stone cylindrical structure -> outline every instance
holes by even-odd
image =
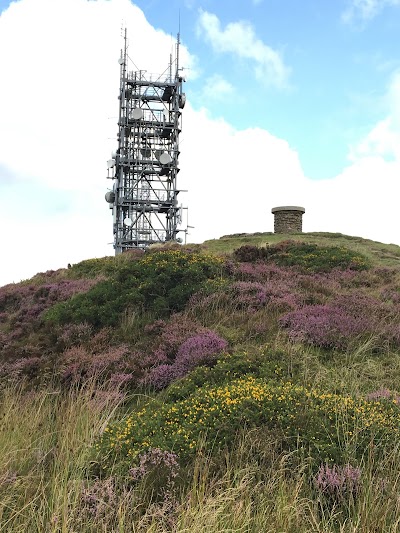
[[[282,206],[280,207],[276,207],[271,210],[272,214],[274,214],[274,233],[302,233],[302,217],[305,212],[305,208],[296,206]]]

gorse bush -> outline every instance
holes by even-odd
[[[124,261],[115,272],[111,272],[108,279],[99,283],[84,295],[80,295],[54,307],[46,313],[46,320],[61,324],[86,322],[96,327],[115,326],[119,324],[123,312],[127,309],[142,312],[148,312],[156,318],[169,316],[172,312],[176,312],[183,309],[191,295],[200,289],[207,280],[214,278],[221,274],[222,259],[204,254],[176,249],[170,249],[145,254],[133,261]]]
[[[396,442],[400,433],[400,411],[397,404],[384,404],[308,389],[289,382],[278,385],[272,385],[251,376],[229,382],[222,386],[203,386],[183,400],[165,404],[152,402],[136,413],[128,417],[121,423],[108,426],[98,446],[107,465],[119,461],[127,466],[149,447],[157,447],[177,453],[182,458],[188,458],[194,454],[202,435],[206,435],[205,447],[215,451],[231,445],[239,428],[263,427],[280,432],[288,448],[311,457],[314,462],[344,462],[350,458],[360,459],[368,445],[372,442],[379,446],[380,453],[384,453],[385,447]]]
[[[288,361],[287,353],[276,350],[272,351],[268,349],[256,352],[246,352],[224,353],[213,367],[199,366],[185,377],[171,384],[166,392],[167,398],[171,401],[181,400],[188,397],[201,387],[205,385],[220,386],[245,376],[251,376],[255,378],[262,378],[272,383],[282,380],[292,379],[298,376],[300,369],[300,362]]]
[[[280,243],[262,248],[250,245],[246,245],[235,250],[233,254],[234,258],[239,261],[248,262],[263,260],[271,261],[280,266],[295,266],[302,270],[312,272],[325,272],[337,268],[341,269],[362,270],[369,268],[370,264],[366,257],[343,247],[325,247],[314,244],[295,241],[284,241]]]

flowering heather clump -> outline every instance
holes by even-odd
[[[400,405],[400,396],[397,395],[391,392],[389,389],[385,388],[381,388],[368,394],[366,397],[367,400],[374,401],[378,401],[382,399],[391,401],[396,404]]]
[[[254,282],[235,282],[230,288],[232,303],[236,309],[243,309],[254,310],[264,306],[267,302],[267,294],[265,286],[260,283]]]
[[[112,389],[117,390],[122,389],[133,380],[133,376],[134,377],[132,373],[118,373],[118,372],[112,374],[109,379],[109,385],[110,385]]]
[[[287,328],[289,336],[292,340],[309,343],[313,345],[329,348],[345,349],[360,336],[372,336],[384,343],[388,343],[398,346],[400,341],[399,312],[389,303],[388,304],[359,290],[355,292],[350,292],[336,296],[324,305],[308,305],[282,316],[280,322],[283,327]]]
[[[280,282],[285,282],[285,285],[289,285],[295,277],[297,275],[292,270],[286,267],[281,267],[272,263],[260,262],[254,263],[237,263],[232,265],[231,270],[231,276],[240,281],[254,281],[263,282],[267,281]]]
[[[176,355],[175,364],[183,375],[185,374],[197,366],[210,364],[215,362],[216,356],[227,348],[227,342],[212,331],[205,331],[205,332],[189,338],[181,345]]]
[[[351,341],[356,339],[360,334],[368,332],[371,325],[369,321],[370,317],[353,317],[338,306],[327,305],[313,305],[304,307],[286,314],[280,320],[281,326],[287,329],[289,338],[297,342],[307,342],[313,345],[325,348],[330,348],[345,349]]]
[[[11,313],[21,311],[26,311],[33,306],[38,305],[42,311],[57,302],[65,300],[69,298],[74,294],[87,291],[99,281],[95,279],[64,280],[56,282],[39,285],[6,285],[0,289],[0,310],[6,310]]]
[[[328,464],[322,464],[319,468],[318,472],[314,479],[314,487],[323,494],[333,498],[336,500],[342,500],[350,495],[355,495],[360,491],[361,485],[361,472],[360,468],[351,466],[350,464],[343,466],[334,465],[330,467]]]
[[[17,380],[23,377],[27,377],[32,378],[37,376],[41,368],[42,360],[40,357],[28,357],[24,358],[21,358],[11,362],[5,362],[0,365],[0,378],[6,378],[10,380]]]
[[[172,316],[159,333],[157,348],[163,350],[168,357],[174,357],[177,351],[182,344],[184,342],[190,337],[197,333],[199,334],[206,331],[206,329],[192,319],[181,313],[177,313]]]
[[[83,511],[96,518],[105,517],[117,507],[117,496],[115,486],[115,480],[112,476],[104,480],[97,479],[91,486],[83,490],[81,496],[81,501],[83,505]]]
[[[82,346],[74,346],[64,351],[61,360],[61,377],[68,382],[78,382],[82,379],[89,377],[98,377],[107,378],[110,374],[123,373],[128,365],[127,360],[130,352],[129,347],[125,345],[109,347],[106,351],[96,354]]]
[[[82,323],[76,324],[71,324],[65,325],[59,337],[65,347],[70,347],[81,344],[86,341],[92,336],[93,332],[93,327],[86,322]]]
[[[150,369],[142,380],[142,383],[149,385],[157,390],[163,389],[178,378],[182,377],[199,365],[209,365],[215,362],[217,357],[227,346],[227,342],[218,336],[215,332],[208,330],[204,330],[203,332],[189,338],[181,344],[176,354],[175,360],[170,364],[160,364]]]
[[[386,289],[382,291],[381,296],[383,300],[392,302],[393,305],[400,306],[400,291],[398,290],[390,289]]]
[[[173,483],[179,472],[179,468],[178,457],[175,453],[157,448],[149,448],[147,451],[139,455],[138,460],[138,466],[134,467],[129,470],[129,474],[133,480],[138,481],[146,477],[149,473],[156,472],[158,478],[163,477],[167,487],[170,487]],[[162,489],[166,489],[165,485]]]
[[[177,367],[173,364],[162,364],[149,370],[149,371],[141,381],[143,384],[148,385],[157,390],[161,390],[165,388],[179,377],[179,372]]]
[[[39,285],[34,284],[24,285],[10,285],[0,288],[0,310],[3,314],[3,321],[11,330],[8,336],[7,343],[17,341],[34,330],[38,322],[45,312],[55,304],[66,300],[75,294],[87,291],[99,281],[93,279],[69,280],[65,280]],[[4,352],[4,345],[0,351]]]
[[[359,291],[338,296],[333,300],[333,304],[339,307],[349,314],[354,317],[365,318],[366,314],[376,319],[384,319],[388,317],[390,310],[386,304],[375,298]]]
[[[172,315],[168,321],[158,320],[153,323],[146,326],[144,330],[147,335],[150,335],[150,349],[141,359],[140,363],[143,368],[146,368],[162,364],[166,364],[174,360],[179,348],[189,337],[209,331],[193,319],[182,313],[177,313]]]
[[[192,297],[189,304],[191,311],[197,311],[203,313],[207,313],[211,310],[216,309],[225,309],[231,313],[235,311],[244,311],[249,313],[253,313],[261,309],[268,308],[271,310],[286,310],[296,308],[302,300],[296,288],[296,283],[293,281],[294,275],[292,279],[288,278],[267,280],[260,277],[260,281],[235,281],[231,284],[225,283],[224,287],[210,294],[206,294],[199,292]],[[245,266],[249,268],[251,264],[246,263]]]

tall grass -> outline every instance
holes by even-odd
[[[76,507],[79,503],[80,495],[85,483],[94,440],[112,415],[120,399],[94,389],[93,383],[88,383],[84,388],[63,393],[55,389],[25,392],[22,385],[11,385],[2,391],[0,410],[0,531],[27,531],[31,532],[58,531],[73,531],[69,526]]]
[[[0,532],[114,532],[286,532],[396,532],[400,526],[400,502],[398,496],[400,485],[400,451],[395,447],[380,463],[375,463],[374,454],[367,451],[361,465],[362,483],[359,493],[333,499],[315,489],[310,461],[284,452],[278,436],[261,429],[241,432],[232,450],[207,455],[199,442],[199,451],[194,461],[183,469],[174,489],[162,495],[144,482],[135,485],[120,478],[114,471],[104,479],[96,476],[92,444],[121,404],[121,399],[104,390],[96,390],[92,382],[80,389],[64,393],[55,389],[27,392],[21,386],[11,385],[4,389],[1,396],[0,463]]]

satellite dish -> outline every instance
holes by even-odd
[[[185,107],[186,101],[186,94],[184,93],[180,95],[179,96],[179,108],[183,109]]]
[[[107,161],[107,167],[109,168],[113,168],[115,165],[115,160],[113,159],[111,159]]]
[[[121,66],[124,62],[124,59],[122,57],[120,58],[119,58],[118,62]]]
[[[143,112],[141,108],[136,108],[132,110],[131,114],[131,118],[135,120],[140,120],[143,116]]]
[[[159,160],[162,165],[167,165],[171,163],[172,162],[172,158],[170,156],[167,152],[164,152],[160,155]]]
[[[133,225],[133,224],[132,220],[128,217],[126,218],[125,218],[123,222],[125,226],[128,226],[129,227]]]
[[[151,149],[147,144],[146,146],[141,148],[140,150],[143,157],[147,157],[147,158],[151,156]]]
[[[115,193],[112,191],[108,191],[105,195],[105,200],[109,203],[113,203],[115,200]]]

